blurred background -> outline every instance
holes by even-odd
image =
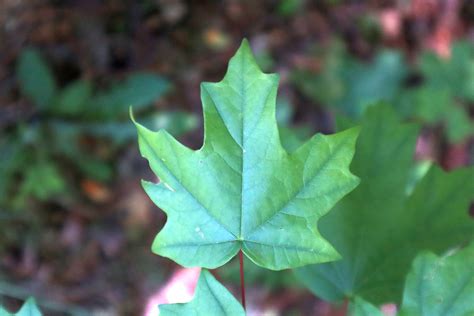
[[[156,180],[138,151],[135,130],[129,118],[130,104],[138,121],[153,129],[165,128],[192,149],[202,145],[202,114],[199,85],[203,81],[218,81],[223,77],[228,61],[244,37],[248,38],[262,70],[281,74],[277,114],[282,141],[289,151],[315,132],[332,133],[337,119],[357,120],[368,106],[377,101],[389,102],[401,117],[424,125],[417,146],[417,157],[436,161],[446,169],[472,164],[474,160],[474,2],[469,0],[395,0],[391,1],[293,0],[253,1],[115,0],[0,0],[0,303],[14,310],[28,296],[35,296],[46,315],[143,315],[146,307],[192,291],[196,273],[181,270],[170,260],[153,255],[150,249],[153,238],[167,219],[150,201],[140,186],[140,179]],[[274,315],[338,315],[336,311],[314,297],[297,282],[291,272],[267,273],[246,261],[247,296],[251,313]],[[238,294],[238,263],[234,261],[215,272],[222,281]],[[173,282],[182,279],[188,286],[173,287]]]

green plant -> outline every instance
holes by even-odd
[[[296,71],[293,75],[293,81],[302,92],[320,104],[333,108],[338,112],[357,119],[361,117],[366,109],[376,101],[392,101],[402,91],[402,84],[408,70],[401,54],[397,51],[387,50],[380,51],[370,62],[362,61],[351,56],[347,53],[342,43],[334,41],[326,48],[319,48],[313,53],[321,64],[321,70],[316,73],[304,70]]]
[[[133,120],[137,129],[140,150],[160,180],[158,184],[143,181],[143,187],[155,204],[164,210],[168,217],[166,225],[153,242],[152,251],[187,267],[198,266],[210,269],[222,266],[238,254],[239,260],[242,304],[204,268],[201,273],[193,300],[189,303],[160,305],[161,315],[245,315],[244,255],[257,265],[270,270],[296,268],[295,273],[313,293],[330,302],[348,301],[348,315],[383,316],[377,305],[390,302],[400,305],[399,316],[467,316],[474,312],[473,297],[474,223],[467,210],[474,195],[474,167],[466,168],[447,173],[430,163],[412,161],[419,127],[412,123],[403,123],[392,107],[386,104],[369,105],[359,119],[360,127],[351,127],[352,122],[341,120],[338,128],[344,131],[328,136],[318,134],[291,151],[281,145],[275,110],[278,76],[261,72],[251,52],[248,42],[244,40],[234,57],[230,60],[227,74],[220,83],[202,83],[201,91],[204,113],[205,136],[202,148],[195,151],[185,147],[164,130],[153,132]]]
[[[411,89],[406,89],[397,102],[400,113],[405,117],[415,117],[428,124],[443,124],[448,140],[452,142],[459,142],[474,134],[474,126],[470,119],[467,106],[474,101],[474,44],[467,42],[458,42],[453,45],[450,58],[442,58],[431,52],[424,52],[419,58],[416,67],[423,79],[422,84]]]
[[[472,264],[474,260],[474,243],[472,243],[464,249],[455,251],[440,257],[430,252],[424,252],[419,254],[414,261],[405,283],[400,311],[398,315],[403,316],[409,316],[428,315],[432,316],[451,315],[470,315],[474,314],[474,302],[471,297],[474,291],[474,270]],[[373,305],[357,297],[354,304],[350,308],[351,315],[360,316],[368,315],[379,316],[384,315]]]
[[[147,124],[160,128],[172,128],[178,135],[195,127],[196,119],[191,115],[180,112],[164,112],[157,115],[149,115],[148,110],[152,102],[162,97],[170,88],[169,82],[159,76],[149,73],[134,73],[121,82],[115,83],[103,90],[94,89],[93,82],[85,79],[77,80],[60,89],[51,70],[36,49],[25,49],[19,57],[17,68],[17,78],[21,94],[33,105],[31,112],[0,132],[0,153],[2,163],[0,167],[0,205],[4,208],[25,208],[25,203],[30,197],[41,201],[59,197],[66,192],[75,192],[68,179],[75,176],[102,181],[110,180],[113,173],[112,160],[118,149],[133,139],[135,134],[134,127],[128,120],[128,106],[133,105],[144,116]]]
[[[438,168],[425,163],[418,165],[412,162],[417,130],[415,125],[401,124],[391,108],[383,105],[371,107],[361,120],[362,130],[351,167],[363,182],[356,188],[358,181],[348,170],[358,129],[352,129],[329,136],[316,135],[300,147],[289,153],[282,149],[275,120],[275,106],[277,77],[260,73],[246,40],[231,60],[226,76],[220,83],[204,83],[201,87],[205,121],[205,138],[203,147],[196,152],[186,148],[165,131],[153,132],[136,123],[140,150],[161,182],[157,184],[143,181],[144,189],[155,203],[167,213],[167,223],[155,240],[152,248],[155,253],[168,257],[182,265],[215,268],[221,266],[239,253],[243,308],[245,304],[243,254],[262,268],[277,270],[299,267],[297,273],[308,287],[321,297],[330,301],[350,300],[349,313],[356,315],[376,315],[380,313],[371,303],[400,302],[404,278],[414,257],[423,250],[431,250],[439,253],[467,242],[474,237],[474,224],[467,214],[468,203],[474,196],[474,168],[460,170],[447,174]],[[194,300],[186,304],[165,305],[160,308],[164,314],[217,315],[240,315],[244,313],[229,292],[204,269]],[[439,285],[446,287],[451,278],[441,278]],[[404,301],[403,313],[413,313]],[[407,280],[408,288],[414,277],[410,274]],[[462,269],[472,271],[463,261]],[[335,204],[335,209],[320,219]],[[467,295],[460,304],[467,304]],[[325,241],[326,237],[336,250]],[[319,218],[319,231],[315,226]]]
[[[447,173],[435,166],[424,167],[420,174],[413,158],[418,128],[412,124],[402,124],[390,107],[381,105],[370,108],[361,121],[362,128],[351,170],[362,179],[361,184],[347,196],[326,216],[319,223],[322,234],[329,240],[342,255],[342,260],[325,264],[307,266],[295,271],[302,281],[315,294],[327,300],[336,302],[360,296],[364,299],[377,304],[400,301],[404,279],[412,261],[420,251],[427,250],[441,253],[453,247],[464,244],[474,238],[474,222],[468,215],[469,204],[474,198],[474,168],[466,168]]]
[[[453,45],[452,54],[449,59],[444,59],[430,52],[421,53],[416,63],[412,65],[407,64],[399,52],[388,50],[381,50],[368,62],[351,57],[340,43],[334,42],[326,49],[320,49],[314,54],[322,64],[322,69],[316,73],[303,70],[294,73],[293,80],[298,88],[305,94],[322,105],[334,108],[338,113],[359,120],[367,108],[378,101],[384,101],[393,106],[396,111],[402,118],[418,121],[428,126],[443,125],[448,141],[455,143],[459,142],[474,134],[474,128],[467,111],[467,105],[474,100],[474,46],[466,42],[460,42]],[[409,83],[409,77],[421,77],[421,83]]]

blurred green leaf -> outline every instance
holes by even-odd
[[[372,104],[379,101],[392,101],[400,90],[405,76],[407,72],[407,68],[401,55],[399,52],[386,50],[379,53],[375,58],[372,63],[365,63],[354,60],[349,60],[343,70],[342,76],[344,83],[344,93],[340,100],[335,100],[335,105],[341,108],[346,113],[357,118],[361,117],[367,107]]]
[[[160,315],[165,316],[181,315],[194,316],[245,316],[245,312],[243,308],[240,304],[227,289],[214,278],[208,270],[202,270],[198,281],[193,300],[188,303],[173,304],[159,305]]]
[[[61,91],[57,97],[53,111],[56,114],[65,115],[69,116],[80,115],[84,109],[92,94],[92,83],[87,80],[77,80],[66,87]]]
[[[35,164],[28,166],[24,173],[24,177],[20,186],[18,194],[20,198],[26,197],[31,195],[41,200],[46,200],[52,196],[60,193],[65,189],[66,185],[56,165],[51,161],[40,161]]]
[[[451,56],[447,58],[440,57],[433,52],[427,52],[421,55],[419,62],[419,66],[428,86],[434,89],[444,89],[448,88],[452,93],[456,97],[470,101],[474,101],[474,44],[467,42],[457,42],[452,47]]]
[[[466,63],[465,67],[466,75],[465,83],[463,91],[463,94],[466,99],[472,102],[474,99],[474,61],[472,57],[471,61]]]
[[[461,101],[474,100],[474,45],[466,42],[459,42],[453,45],[451,58],[442,58],[431,52],[424,53],[419,59],[419,68],[425,80],[421,84],[412,86],[405,86],[405,79],[408,73],[408,68],[399,52],[387,50],[378,52],[373,61],[369,63],[362,62],[348,55],[341,45],[335,42],[323,53],[317,51],[317,55],[321,59],[322,69],[318,74],[312,74],[307,71],[294,72],[293,79],[302,92],[323,105],[335,107],[344,114],[358,120],[367,107],[378,101],[385,101],[393,105],[397,112],[406,119],[415,119],[429,125],[444,125],[448,140],[454,143],[462,141],[470,135],[474,134],[474,128],[467,112],[462,109],[463,105]]]
[[[474,271],[471,265],[473,258],[472,246],[457,253],[439,257],[432,253],[426,252],[419,254],[415,260],[406,282],[403,297],[403,301],[401,309],[397,315],[402,316],[439,316],[443,315],[458,316],[465,316],[470,315],[474,310],[471,297],[474,290],[473,275]],[[368,302],[356,297],[351,303],[349,307],[349,315],[358,316],[373,316],[384,315],[375,306]],[[457,292],[452,290],[457,288]]]
[[[281,16],[285,16],[286,17],[291,16],[295,14],[302,8],[303,4],[303,0],[280,0],[277,7],[277,11]]]
[[[457,143],[465,139],[469,136],[474,134],[474,122],[470,118],[468,113],[461,107],[456,106],[452,106],[449,110],[445,112],[446,128],[448,139],[452,141],[453,143]]]
[[[420,250],[429,249],[433,251],[440,252],[474,238],[474,220],[468,216],[468,207],[474,196],[474,168],[461,169],[448,173],[434,166],[413,176],[413,158],[418,129],[414,125],[401,124],[392,109],[386,106],[369,108],[362,120],[362,128],[351,169],[361,180],[361,185],[338,203],[330,213],[321,219],[319,225],[322,235],[326,237],[341,254],[343,259],[339,261],[304,267],[296,270],[301,281],[318,296],[329,301],[337,301],[356,296],[377,304],[400,301],[402,293],[403,281],[413,259]]]
[[[430,87],[423,87],[407,90],[400,95],[397,104],[397,111],[403,116],[407,118],[417,118],[421,120],[421,122],[426,122],[432,124],[440,123],[445,119],[445,115],[453,105],[453,97],[448,89],[434,89]]]
[[[22,167],[20,158],[22,149],[22,144],[8,137],[4,137],[4,138],[0,140],[0,206],[4,205],[10,198],[10,185],[14,179],[14,174]]]
[[[426,252],[418,255],[414,261],[412,268],[406,280],[401,309],[399,316],[463,316],[474,315],[474,242],[471,245],[453,254],[454,253],[439,257],[432,253]]]
[[[24,122],[8,131],[7,137],[1,139],[0,168],[0,202],[3,206],[15,209],[24,206],[26,201],[31,197],[41,200],[47,200],[54,197],[68,189],[66,179],[77,173],[88,178],[103,181],[109,180],[114,172],[109,157],[111,153],[136,137],[135,127],[127,120],[127,110],[131,104],[139,111],[144,109],[170,89],[170,83],[161,77],[150,73],[137,73],[129,75],[124,81],[115,84],[105,91],[93,94],[93,82],[86,80],[74,81],[58,92],[52,73],[38,51],[33,49],[28,49],[23,51],[18,60],[17,69],[18,82],[23,93],[40,107],[43,113],[36,116],[34,120]],[[165,113],[144,117],[145,124],[169,129],[179,135],[196,127],[198,122],[195,116],[181,112]],[[94,146],[108,146],[103,150],[94,150]],[[65,170],[64,166],[74,166],[74,170]],[[4,139],[9,139],[7,144]]]
[[[170,83],[163,78],[157,75],[149,73],[137,73],[131,75],[123,82],[116,84],[106,91],[96,94],[90,101],[89,106],[85,109],[86,116],[92,119],[115,119],[119,117],[123,118],[128,114],[128,110],[131,105],[137,113],[159,98],[170,89]]]
[[[26,49],[21,52],[18,62],[16,73],[21,92],[33,102],[42,110],[52,106],[52,102],[57,90],[56,83],[54,78],[52,72],[40,54],[36,49]]]
[[[399,96],[397,103],[397,110],[403,117],[419,119],[421,122],[429,124],[443,124],[447,137],[450,142],[455,143],[462,141],[474,133],[474,125],[469,116],[461,104],[456,103],[454,97],[449,89],[435,89],[429,86],[422,86],[420,88],[409,90]]]
[[[372,13],[367,13],[361,15],[357,20],[357,27],[363,37],[368,43],[373,44],[378,43],[382,37],[382,29],[380,24],[380,20],[379,16]]]
[[[356,59],[347,54],[343,46],[337,42],[333,42],[325,53],[318,52],[323,67],[317,75],[302,71],[294,73],[293,79],[296,84],[305,94],[327,106],[335,107],[351,117],[359,119],[369,105],[379,101],[392,101],[400,92],[408,70],[402,55],[398,51],[386,50],[379,52],[371,62],[364,62]]]
[[[113,168],[110,162],[97,158],[93,156],[87,155],[82,152],[75,157],[74,162],[81,172],[82,176],[104,182],[109,180],[113,177],[114,172]]]
[[[345,66],[345,61],[348,57],[341,42],[334,41],[327,47],[319,47],[314,53],[315,57],[320,63],[322,68],[318,73],[314,73],[302,70],[294,72],[292,75],[292,80],[299,89],[306,95],[315,101],[319,102],[326,106],[334,106],[334,103],[341,99],[344,93],[345,87],[345,83],[343,82],[342,73]]]
[[[136,129],[132,122],[118,120],[100,123],[86,122],[75,122],[56,120],[49,123],[53,132],[57,137],[58,145],[60,145],[60,151],[71,153],[73,155],[77,154],[77,145],[79,136],[91,136],[95,138],[105,139],[112,141],[113,145],[120,146],[136,139]],[[158,113],[147,116],[141,119],[143,125],[151,129],[165,129],[178,137],[198,127],[198,119],[194,114],[180,111],[163,111]]]

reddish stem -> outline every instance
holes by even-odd
[[[241,289],[241,296],[242,304],[245,311],[246,308],[245,289],[244,272],[244,271],[243,252],[241,250],[239,253],[240,275]]]

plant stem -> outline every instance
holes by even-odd
[[[245,290],[244,271],[243,253],[241,249],[239,253],[240,272],[241,291],[241,295],[242,305],[245,311],[246,307]]]

